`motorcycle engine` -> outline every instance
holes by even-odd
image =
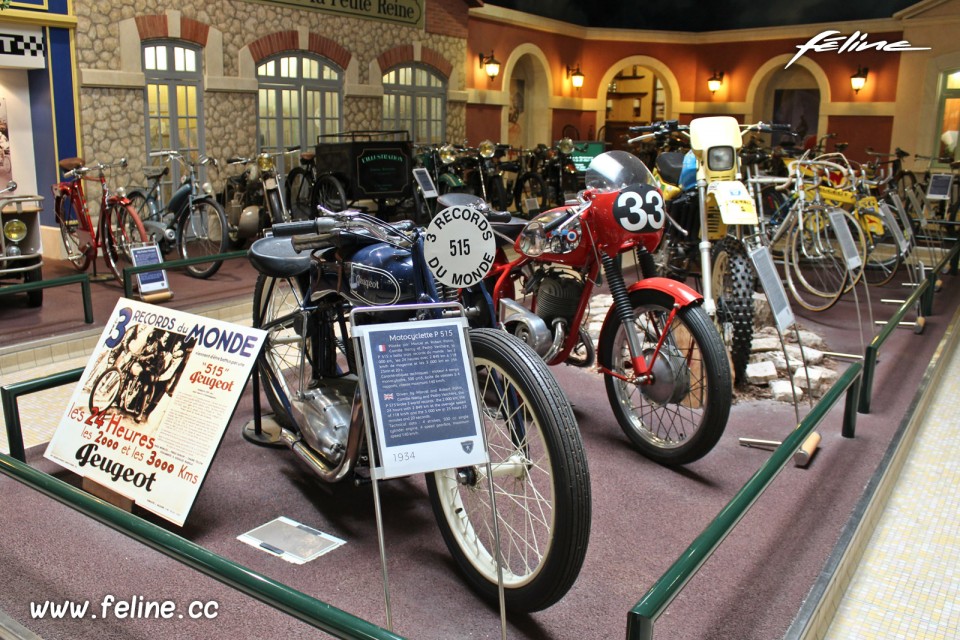
[[[583,284],[580,278],[569,272],[557,270],[550,270],[542,279],[537,289],[536,314],[549,325],[559,318],[569,324],[573,319],[580,302],[583,289]]]
[[[303,394],[301,410],[306,420],[301,426],[303,437],[312,449],[334,464],[338,464],[346,448],[346,442],[349,433],[353,398],[357,382],[355,376],[345,376],[341,378],[327,379]]]

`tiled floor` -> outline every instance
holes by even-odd
[[[960,458],[960,432],[957,428],[957,417],[960,413],[960,349],[956,349],[949,357],[917,432],[916,438],[871,539],[824,638],[831,640],[921,640],[946,640],[960,637]]]

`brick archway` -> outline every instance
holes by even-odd
[[[332,61],[342,69],[346,69],[352,57],[350,52],[341,45],[330,39],[315,33],[308,33],[306,47],[302,47],[299,34],[296,30],[289,30],[266,35],[250,43],[248,47],[254,62],[257,63],[273,55],[286,51],[301,51],[306,50],[324,57]]]
[[[448,81],[454,66],[448,61],[438,51],[421,45],[419,59],[416,58],[414,45],[400,45],[383,52],[377,58],[381,70],[384,74],[390,69],[399,65],[418,62],[431,67]]]

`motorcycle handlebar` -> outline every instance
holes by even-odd
[[[314,219],[288,222],[273,224],[272,229],[273,235],[277,237],[287,237],[300,235],[326,233],[331,231],[336,227],[337,223],[335,219],[328,217],[319,217]]]

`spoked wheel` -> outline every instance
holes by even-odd
[[[110,206],[103,214],[105,218],[101,226],[102,249],[105,261],[109,269],[116,279],[121,280],[124,266],[132,265],[132,244],[147,243],[147,235],[138,215],[132,206],[117,203]]]
[[[286,200],[293,220],[305,220],[315,218],[315,213],[311,209],[311,192],[313,187],[311,174],[301,167],[292,169],[286,180]]]
[[[797,303],[810,311],[823,311],[832,307],[844,292],[850,280],[840,243],[826,207],[812,206],[804,209],[800,218],[791,230],[788,242],[786,274],[787,284]]]
[[[588,543],[591,514],[589,475],[580,437],[570,406],[543,362],[532,351],[506,332],[479,328],[470,332],[495,492],[506,607],[512,611],[527,612],[541,610],[557,602],[572,586],[581,568]],[[498,579],[491,504],[485,465],[437,472],[426,476],[430,498],[443,538],[470,586],[494,604],[498,599]]]
[[[638,380],[632,364],[625,328],[613,307],[605,320],[599,344],[600,364],[609,368],[615,375],[604,375],[608,398],[621,429],[640,452],[658,463],[669,465],[688,464],[707,454],[719,440],[726,426],[732,398],[731,374],[723,344],[710,319],[700,306],[680,307],[671,322],[670,316],[675,304],[674,298],[664,293],[650,290],[637,290],[629,294],[634,313],[634,325],[646,360],[657,354],[650,381]],[[662,339],[659,353],[655,350]]]
[[[712,246],[712,282],[717,304],[716,325],[731,358],[735,383],[741,385],[746,383],[746,369],[751,351],[754,315],[753,294],[755,282],[755,276],[743,244],[735,238],[726,237]]]
[[[62,244],[67,258],[79,272],[86,270],[90,264],[92,251],[89,242],[90,238],[82,239],[83,233],[80,227],[80,220],[69,197],[65,196],[57,196],[55,203],[56,220],[60,229]]]
[[[211,198],[204,198],[193,201],[187,212],[178,215],[176,238],[179,254],[184,259],[219,255],[226,252],[230,242],[226,216],[221,206]],[[187,274],[196,278],[209,278],[217,272],[222,264],[222,260],[186,265]]]
[[[311,198],[311,206],[315,212],[318,205],[335,212],[347,209],[347,199],[346,192],[339,179],[330,174],[320,176],[315,182]]]
[[[514,205],[518,215],[528,218],[537,211],[544,211],[547,206],[547,189],[542,177],[538,173],[528,172],[519,177],[514,188]]]
[[[863,276],[868,284],[879,286],[890,282],[896,274],[902,262],[902,256],[897,242],[893,233],[888,228],[885,219],[875,211],[867,210],[859,213],[858,218],[863,231],[867,245],[867,257],[863,272]]]
[[[122,378],[121,372],[116,367],[111,367],[99,375],[92,386],[88,402],[88,406],[92,415],[95,416],[107,410],[117,402],[119,396]]]
[[[267,336],[259,360],[261,370],[265,375],[263,387],[276,421],[281,425],[288,428],[292,427],[291,412],[291,402],[296,396],[302,356],[302,318],[298,313],[300,296],[294,280],[272,278],[259,274],[254,289],[253,316],[253,327],[267,330]]]

